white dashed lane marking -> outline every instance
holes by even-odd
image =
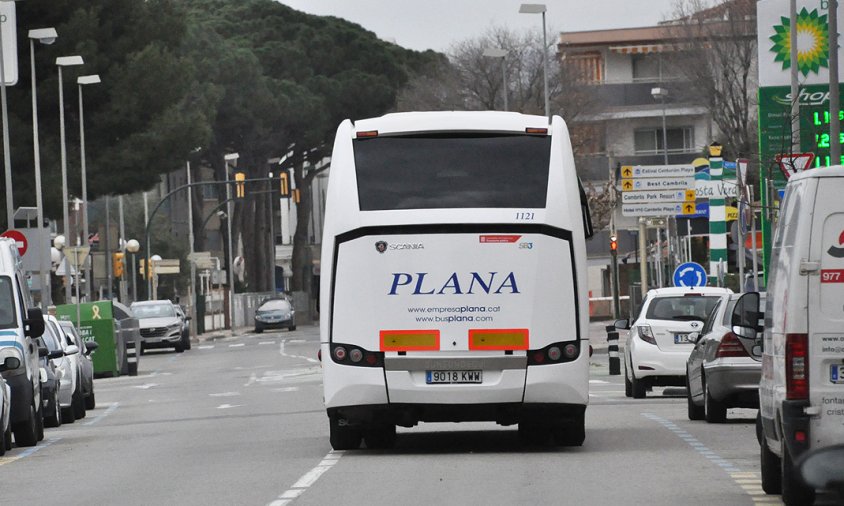
[[[318,480],[321,476],[335,465],[343,455],[343,451],[337,451],[331,450],[322,460],[319,464],[307,472],[289,489],[282,494],[275,500],[269,503],[269,506],[285,506],[301,495]]]

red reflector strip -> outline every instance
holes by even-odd
[[[527,350],[529,342],[529,329],[471,329],[469,332],[469,350]]]
[[[440,349],[440,330],[380,330],[380,351],[436,351]]]
[[[545,128],[531,128],[529,127],[525,129],[525,130],[527,134],[547,135],[549,129]]]
[[[378,133],[377,129],[372,131],[361,131],[356,133],[356,137],[359,138],[368,138],[377,137]]]

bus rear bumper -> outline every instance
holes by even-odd
[[[513,425],[522,421],[568,419],[579,417],[584,413],[586,406],[582,404],[524,403],[449,404],[421,404],[392,403],[387,404],[347,406],[327,408],[328,417],[341,419],[347,425],[393,424],[405,427],[412,427],[421,422],[495,422],[501,425]]]

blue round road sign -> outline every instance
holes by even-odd
[[[707,274],[705,270],[700,264],[693,262],[688,262],[680,265],[675,269],[673,276],[673,284],[677,287],[701,287],[707,285]]]

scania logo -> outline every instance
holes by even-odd
[[[387,249],[388,245],[387,242],[383,241],[376,241],[375,245],[376,250],[380,253],[384,253]]]
[[[844,258],[844,247],[831,246],[828,250],[828,254],[836,258]],[[840,245],[844,244],[844,232],[843,230],[839,236],[838,243]]]

